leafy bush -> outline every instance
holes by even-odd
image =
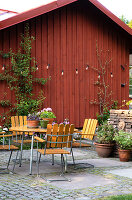
[[[98,127],[97,136],[96,140],[97,140],[98,143],[105,144],[113,143],[113,139],[114,135],[116,132],[116,130],[112,127],[114,126],[110,125],[106,122],[105,122],[100,126]]]
[[[17,114],[20,116],[26,116],[30,113],[32,113],[37,112],[39,108],[39,104],[40,102],[36,99],[30,99],[28,100],[21,100],[19,104],[18,102],[16,106]]]
[[[113,138],[119,146],[120,149],[132,149],[132,133],[125,132],[121,130],[119,132],[115,134],[114,138]]]

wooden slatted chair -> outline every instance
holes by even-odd
[[[19,148],[14,145],[11,144],[11,142],[12,134],[7,134],[4,132],[0,132],[0,138],[3,138],[3,144],[0,145],[0,150],[5,151],[10,151],[11,152],[9,158],[7,165],[7,167],[5,168],[1,168],[0,170],[0,174],[7,173],[9,173],[9,170],[8,170],[12,155],[12,152],[17,150],[16,158],[17,158],[18,153],[19,149]],[[5,144],[5,138],[8,138],[9,140],[9,144],[7,144],[9,145]],[[15,159],[15,160],[12,172],[14,172],[16,159]]]
[[[26,126],[27,124],[27,116],[12,116],[11,119],[11,123],[12,127],[17,127],[18,125],[18,127],[22,126]],[[15,136],[15,139],[13,141],[16,143],[21,144],[22,142],[22,137],[21,137],[23,133],[22,132],[14,131],[13,132],[13,136]],[[23,139],[23,144],[30,143],[31,143],[31,140],[25,139],[24,141]],[[25,135],[32,135],[32,133],[27,133],[29,132],[25,133]],[[19,138],[18,140],[18,136],[20,136]]]
[[[53,127],[53,131],[51,131],[52,127],[49,123],[47,127],[46,140],[46,144],[44,149],[38,149],[38,144],[37,147],[37,171],[39,176],[39,164],[38,153],[42,154],[43,155],[47,155],[52,154],[50,155],[60,154],[61,156],[62,174],[60,174],[64,176],[64,166],[66,169],[67,164],[67,160],[64,159],[64,155],[69,154],[71,154],[72,148],[73,135],[72,137],[69,133],[69,125],[66,125],[65,128],[65,132],[64,129],[64,125],[62,124],[59,125],[59,130],[58,128],[58,124],[55,124]],[[33,137],[37,140],[40,141],[40,140],[42,141],[43,140],[37,137]],[[60,180],[66,180],[70,181],[68,179],[64,177],[65,178]],[[56,180],[48,180],[44,178],[47,181],[58,181]],[[70,147],[70,149],[67,149],[67,147]],[[43,141],[45,142],[44,139]]]
[[[76,132],[78,133],[80,138],[80,142],[78,142],[75,140],[74,140],[72,145],[74,146],[72,147],[89,147],[92,145],[88,144],[82,143],[82,139],[85,139],[91,141],[93,145],[94,138],[96,135],[95,133],[98,121],[95,119],[85,119],[83,128],[81,132],[80,131]]]
[[[13,131],[13,138],[15,135],[15,140],[14,138],[13,142],[21,145],[21,151],[19,161],[19,166],[21,167],[22,162],[22,158],[23,144],[29,144],[33,141],[30,139],[25,138],[23,132],[15,131]],[[18,127],[22,126],[26,126],[27,124],[27,116],[12,116],[11,119],[11,123],[12,127],[17,127],[18,125]],[[31,133],[25,132],[25,135],[28,135],[30,136],[34,133],[29,132]]]

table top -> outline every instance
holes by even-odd
[[[39,127],[37,128],[29,128],[26,126],[21,126],[19,127],[11,127],[10,126],[9,131],[14,131],[27,132],[34,132],[45,133],[48,131],[46,130],[48,129]],[[74,132],[77,132],[79,130],[75,129],[74,128]]]
[[[26,126],[22,126],[18,127],[19,126],[15,127],[11,127],[10,126],[9,131],[14,131],[27,132],[35,132],[46,133],[47,129],[45,128],[46,129],[42,128],[38,127],[39,128],[29,128]]]

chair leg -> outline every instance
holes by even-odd
[[[19,151],[18,149],[16,156],[16,159],[15,159],[12,172],[14,173],[14,171],[17,159]]]
[[[23,133],[22,136],[21,148],[20,159],[19,157],[20,162],[19,167],[21,167],[22,163],[22,157],[23,145]]]
[[[12,155],[12,151],[11,151],[8,162],[7,166],[7,170],[8,169]]]
[[[65,166],[65,172],[67,172],[67,155],[65,153],[65,162],[64,160]]]
[[[40,153],[39,159],[39,163],[40,163],[41,155]]]
[[[80,135],[80,147],[81,149],[82,138]]]
[[[54,154],[52,154],[52,165],[54,165]]]
[[[63,169],[64,161],[63,154],[61,154],[61,161],[62,171],[62,175],[63,173]]]
[[[71,149],[72,156],[73,162],[74,166],[75,165],[75,161],[73,153],[73,150]]]

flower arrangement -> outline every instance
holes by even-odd
[[[51,108],[45,108],[43,109],[39,112],[37,113],[40,118],[40,119],[49,118],[56,118],[56,117]]]
[[[64,122],[59,123],[61,124],[64,124],[65,125],[70,123],[68,118],[64,119]]]
[[[33,114],[28,114],[27,119],[27,120],[31,120],[29,121],[33,120],[31,121],[35,120],[39,121],[39,117],[37,113],[31,113]]]

